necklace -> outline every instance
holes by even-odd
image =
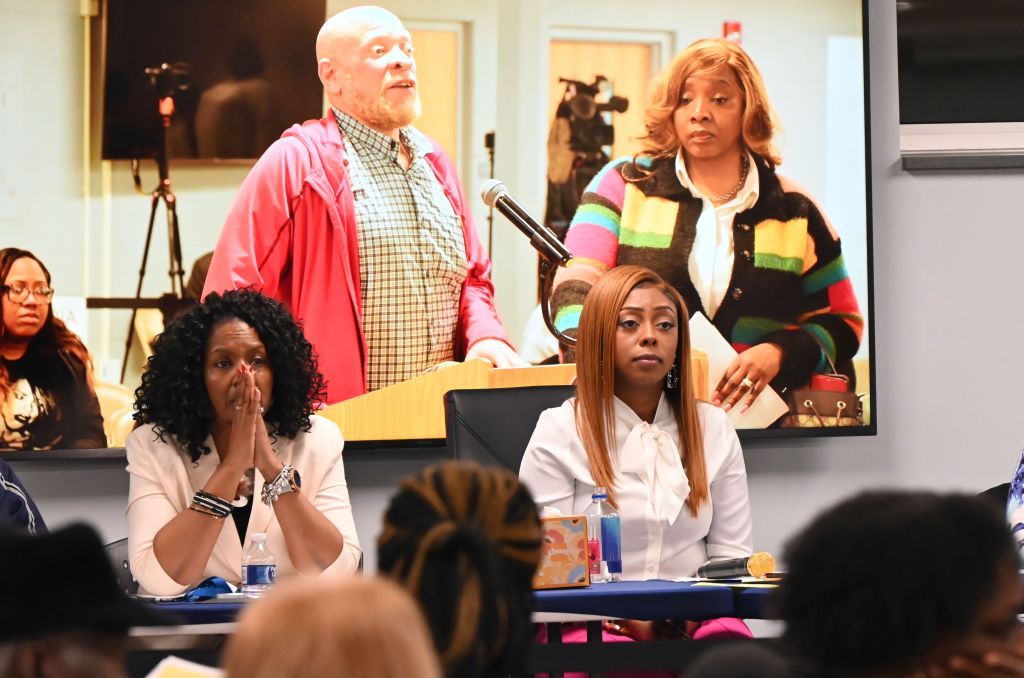
[[[243,507],[248,503],[254,492],[254,479],[255,469],[251,467],[244,472],[241,477],[238,485],[235,498],[231,503],[237,507]]]
[[[735,197],[744,185],[748,175],[749,169],[749,162],[747,156],[743,154],[741,162],[741,172],[739,180],[736,186],[730,192],[717,196],[711,196],[709,199],[714,203],[720,203],[728,201]]]

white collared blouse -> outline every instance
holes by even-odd
[[[752,525],[745,467],[739,440],[725,412],[707,403],[697,403],[698,418],[702,427],[710,500],[694,518],[684,503],[690,487],[678,453],[679,431],[667,399],[663,394],[652,425],[643,421],[623,402],[615,398],[616,448],[611,457],[616,480],[614,492],[621,518],[623,579],[671,579],[694,576],[697,568],[709,560],[747,556],[752,552]],[[590,504],[594,481],[576,424],[572,398],[559,407],[543,411],[520,466],[520,478],[528,486],[539,508],[550,507],[566,515],[583,514]]]

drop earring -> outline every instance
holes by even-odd
[[[666,390],[674,390],[678,388],[679,384],[679,376],[678,363],[674,363],[666,376]]]

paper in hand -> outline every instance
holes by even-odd
[[[691,345],[705,352],[708,358],[708,394],[712,394],[726,370],[738,354],[732,346],[703,313],[697,312],[691,318],[689,322]],[[788,407],[781,397],[768,385],[745,413],[740,414],[746,395],[727,413],[735,428],[766,428],[788,412]]]

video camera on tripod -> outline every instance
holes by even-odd
[[[178,92],[187,90],[190,86],[190,64],[183,62],[163,63],[158,66],[144,68],[145,73],[149,78],[150,86],[160,98],[172,97]]]
[[[612,95],[605,101],[596,100],[602,91],[602,87],[607,87],[609,81],[603,76],[597,75],[591,84],[568,78],[559,78],[559,82],[567,85],[557,116],[569,118],[572,130],[571,146],[574,151],[585,153],[601,153],[601,147],[614,143],[614,127],[601,113],[608,112],[625,112],[629,105],[628,98]]]
[[[156,304],[162,309],[165,320],[183,305],[184,287],[180,231],[176,208],[177,200],[171,186],[167,145],[167,135],[172,123],[175,109],[174,96],[190,87],[190,65],[182,61],[144,68],[144,73],[149,79],[149,85],[158,98],[157,111],[161,119],[161,130],[155,158],[158,170],[158,185],[151,193],[151,205],[142,259],[138,275],[137,285],[121,371],[121,380],[124,380],[128,357],[135,331],[135,320],[138,309],[152,306],[152,300],[143,303],[141,295],[159,203],[163,203],[166,209],[167,243],[171,291],[163,295]],[[142,194],[139,159],[135,158],[131,163],[131,174],[137,190]]]

